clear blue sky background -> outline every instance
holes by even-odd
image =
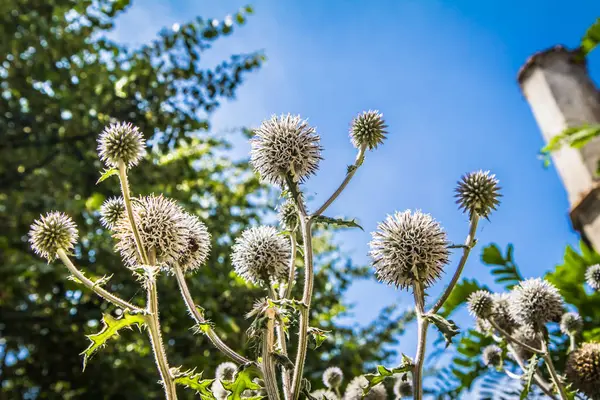
[[[262,70],[248,76],[235,101],[224,104],[212,117],[214,132],[240,126],[255,126],[273,113],[299,113],[317,127],[325,149],[320,174],[305,186],[320,204],[344,176],[346,165],[352,162],[356,153],[346,135],[351,118],[362,109],[381,109],[391,129],[386,145],[371,153],[342,197],[332,205],[330,214],[357,217],[366,229],[339,234],[338,239],[357,262],[367,262],[369,234],[389,212],[417,207],[441,220],[453,242],[463,242],[467,229],[467,217],[457,211],[453,198],[454,184],[463,173],[482,168],[495,172],[502,183],[504,197],[500,210],[480,226],[478,245],[463,274],[494,286],[486,268],[479,261],[481,246],[491,242],[516,245],[516,258],[525,276],[539,276],[561,261],[565,245],[578,243],[567,216],[568,204],[561,182],[553,168],[545,170],[536,156],[543,143],[529,107],[522,96],[515,79],[518,69],[533,52],[561,43],[574,47],[586,28],[600,15],[600,4],[597,0],[561,1],[557,0],[499,1],[464,0],[454,1],[414,0],[378,1],[262,1],[251,2],[256,11],[245,26],[229,37],[217,41],[205,60],[208,67],[233,53],[264,49],[269,59]],[[134,45],[150,41],[161,28],[186,21],[194,16],[222,18],[247,3],[239,1],[139,0],[119,20],[112,37]],[[366,323],[382,306],[399,299],[409,306],[409,295],[373,282],[360,282],[348,293],[348,299],[356,304],[354,321]],[[402,341],[401,350],[414,354],[414,334]],[[591,58],[592,75],[600,74],[600,57]],[[449,278],[448,273],[434,291],[438,292]],[[242,144],[237,151],[243,155],[249,148]],[[471,323],[463,314],[458,322]]]

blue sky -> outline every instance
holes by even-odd
[[[554,169],[545,170],[536,156],[543,143],[534,118],[516,83],[516,72],[531,53],[561,43],[574,47],[585,30],[600,14],[600,3],[592,0],[580,0],[574,8],[559,0],[497,1],[405,1],[262,1],[251,2],[256,12],[245,26],[229,37],[217,41],[205,60],[208,67],[233,53],[264,49],[269,59],[262,70],[249,76],[234,101],[226,103],[211,117],[215,133],[239,126],[255,126],[273,113],[297,113],[310,120],[321,135],[325,152],[319,175],[306,185],[307,192],[315,196],[314,205],[323,201],[344,177],[346,166],[354,160],[355,151],[348,139],[348,125],[355,114],[371,107],[382,111],[390,128],[389,137],[384,146],[368,154],[365,164],[342,196],[332,205],[329,214],[356,217],[366,229],[344,232],[336,237],[357,262],[367,262],[369,234],[388,213],[409,208],[422,209],[441,221],[453,242],[463,242],[468,227],[467,218],[458,211],[452,197],[455,183],[463,173],[478,169],[490,169],[500,178],[504,196],[500,209],[479,228],[479,243],[463,274],[494,286],[486,268],[479,261],[481,246],[491,242],[516,245],[515,257],[525,276],[539,276],[561,261],[565,245],[579,241],[569,225],[567,197]],[[138,1],[119,19],[112,37],[134,45],[150,41],[161,28],[184,22],[194,16],[222,18],[247,3],[238,1]],[[409,307],[409,295],[373,282],[361,282],[352,287],[348,299],[356,304],[355,319],[362,324],[368,321],[381,306],[400,300]],[[414,354],[414,339],[409,334],[400,347],[409,354]],[[592,76],[600,75],[600,57],[591,58]],[[450,272],[432,292],[438,293],[449,278]],[[244,154],[249,148],[245,144],[238,146],[237,154]],[[471,323],[463,314],[458,322]]]

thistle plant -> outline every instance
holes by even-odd
[[[448,299],[460,277],[476,241],[475,237],[480,217],[488,219],[499,204],[500,192],[497,179],[489,172],[479,171],[464,175],[457,185],[456,196],[459,207],[469,218],[469,228],[464,244],[451,244],[441,222],[419,210],[392,211],[377,227],[369,244],[374,275],[380,281],[401,290],[412,291],[417,319],[417,348],[414,357],[403,355],[401,364],[393,369],[379,366],[375,372],[346,378],[338,366],[331,366],[322,371],[322,387],[312,389],[304,373],[310,340],[326,340],[326,332],[309,324],[315,276],[313,237],[314,224],[338,224],[354,226],[356,222],[325,216],[329,206],[340,196],[371,152],[384,143],[389,129],[379,111],[366,111],[356,116],[351,123],[350,140],[356,149],[356,156],[342,181],[325,201],[309,213],[303,187],[318,170],[322,149],[317,130],[301,117],[288,114],[266,119],[255,131],[251,143],[250,162],[261,180],[281,190],[282,200],[278,210],[279,228],[263,225],[248,227],[235,239],[230,256],[234,271],[246,285],[259,287],[262,293],[246,315],[251,321],[247,334],[257,352],[244,355],[228,346],[220,337],[218,327],[205,318],[203,308],[195,302],[187,284],[187,278],[193,274],[200,277],[211,250],[211,235],[202,220],[162,194],[132,194],[127,173],[140,164],[145,153],[145,141],[139,129],[129,123],[115,122],[106,127],[98,138],[98,155],[108,169],[101,180],[112,175],[119,176],[121,194],[102,203],[99,213],[102,226],[111,231],[116,251],[146,293],[145,306],[135,306],[142,301],[127,302],[104,287],[107,277],[92,281],[71,261],[70,252],[77,247],[77,229],[73,220],[62,212],[51,212],[32,223],[29,242],[35,252],[50,262],[59,257],[76,281],[122,310],[119,320],[107,315],[104,319],[105,327],[93,337],[91,346],[84,351],[84,363],[120,329],[137,325],[148,335],[157,369],[167,399],[177,399],[176,384],[196,391],[205,399],[343,399],[386,399],[391,386],[397,397],[423,399],[423,371],[428,329],[431,324],[441,331],[448,342],[458,333],[458,327],[438,313]],[[582,322],[574,315],[564,315],[563,301],[557,290],[545,281],[533,279],[521,283],[509,294],[495,294],[483,291],[473,293],[469,299],[469,310],[476,317],[479,330],[502,341],[484,350],[484,363],[500,368],[505,349],[519,361],[525,351],[542,357],[551,373],[553,385],[533,374],[540,387],[552,396],[554,386],[562,399],[565,388],[554,367],[548,352],[546,324],[562,320],[563,331],[575,338]],[[170,366],[159,317],[158,278],[161,274],[176,281],[197,333],[206,335],[217,351],[230,359],[218,367],[214,379],[205,377],[200,366]],[[585,393],[589,376],[595,377],[596,349],[585,345],[578,350],[573,338],[571,374]],[[448,284],[437,300],[427,304],[433,287],[449,269],[452,251],[462,252]],[[596,270],[590,268],[587,281],[592,287],[598,279]],[[302,268],[297,271],[298,252],[302,257]],[[294,287],[302,294],[296,298]]]

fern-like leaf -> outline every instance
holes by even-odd
[[[499,247],[495,244],[491,244],[483,249],[481,257],[482,262],[487,265],[492,266],[491,273],[496,277],[495,282],[503,285],[508,290],[510,290],[520,282],[523,278],[517,266],[514,261],[513,256],[514,248],[512,244],[507,245],[506,255],[503,256]]]

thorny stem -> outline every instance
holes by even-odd
[[[154,355],[165,392],[166,400],[176,400],[177,398],[175,382],[171,374],[166,353],[162,339],[159,317],[158,298],[156,283],[156,274],[148,271],[145,283],[147,291],[147,305],[148,319],[147,317],[148,332]],[[150,261],[154,264],[156,260],[152,250]]]
[[[464,244],[462,257],[459,262],[458,266],[452,279],[440,298],[431,309],[430,313],[434,314],[438,312],[451,294],[461,275],[475,242],[475,236],[479,218],[478,213],[472,213],[470,220],[469,232]]]
[[[262,364],[263,376],[268,399],[279,400],[280,398],[277,385],[276,372],[273,354],[273,350],[275,338],[274,330],[275,310],[269,309],[267,312],[267,326],[263,334],[262,359]]]
[[[121,160],[118,165],[119,175],[121,185],[121,189],[127,214],[128,216],[140,258],[143,263],[144,264],[148,265],[149,263],[148,257],[144,248],[143,243],[136,224],[132,207],[131,202],[130,191],[125,163]]]
[[[175,274],[180,290],[181,294],[190,314],[197,324],[203,324],[207,322],[201,312],[196,307],[191,295],[182,270],[179,266],[174,266]],[[247,359],[233,350],[222,341],[212,327],[208,327],[206,333],[207,336],[213,345],[225,355],[238,364],[242,365],[251,362]]]
[[[424,364],[427,338],[427,331],[429,323],[425,317],[424,304],[424,290],[421,282],[416,282],[413,287],[413,291],[415,303],[415,310],[417,315],[418,341],[417,350],[413,372],[413,384],[414,400],[422,400],[423,396],[423,368]]]
[[[503,336],[510,342],[522,347],[532,352],[539,354],[543,356],[546,350],[536,348],[525,343],[509,334],[509,333],[498,325],[494,320],[490,318],[490,319],[486,320]]]
[[[533,378],[544,394],[546,394],[551,400],[556,400],[555,396],[552,393],[549,383],[544,380],[536,371],[534,374]],[[517,351],[514,348],[511,344],[508,344],[508,348],[511,354],[523,372],[527,371],[526,370],[526,366],[524,361]]]
[[[109,292],[100,286],[97,281],[95,282],[86,277],[70,260],[64,249],[58,249],[57,254],[61,260],[75,278],[77,278],[81,283],[94,292],[100,297],[125,310],[126,309],[136,313],[144,313],[144,310],[132,304]]]
[[[568,400],[568,395],[557,373],[553,363],[552,358],[548,350],[547,345],[545,339],[542,339],[541,344],[542,342],[542,347],[543,351],[542,356],[549,372],[562,400]]]
[[[283,297],[288,300],[291,296],[292,289],[294,284],[296,269],[295,263],[297,250],[296,245],[295,230],[290,235],[291,254],[290,258],[289,267],[289,272],[287,285]]]
[[[318,216],[322,214],[337,198],[343,191],[364,161],[364,156],[366,149],[367,145],[363,144],[359,150],[354,164],[350,166],[345,178],[340,185],[335,191],[325,202],[319,209],[312,214],[312,217]]]
[[[282,355],[287,357],[288,353],[285,332],[285,327],[282,321],[278,320],[276,324],[277,342]],[[287,368],[282,365],[281,368],[281,374],[283,387],[284,397],[287,400],[289,399],[291,382],[289,372]],[[275,301],[279,299],[275,290],[271,285],[269,291],[271,299]]]

